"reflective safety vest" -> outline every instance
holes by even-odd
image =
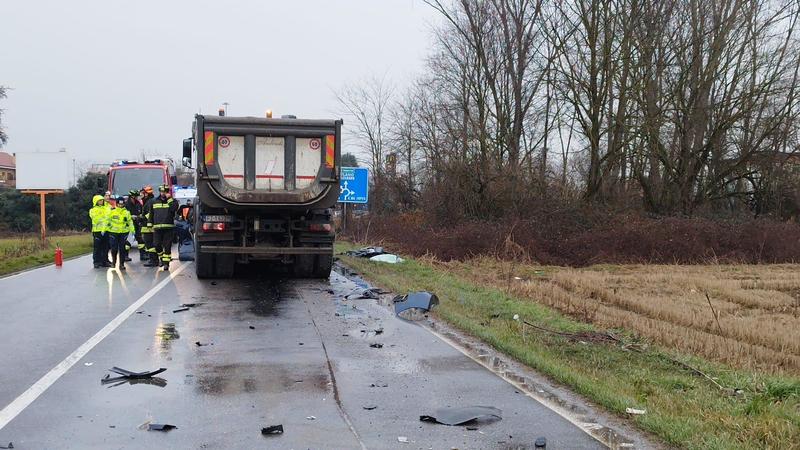
[[[89,215],[92,222],[92,232],[104,232],[108,231],[108,209],[103,205],[98,205],[98,201],[104,200],[102,196],[96,194],[93,198],[93,207],[89,211]]]
[[[109,231],[112,233],[128,233],[134,231],[131,215],[129,211],[122,207],[116,207],[110,211],[108,216],[109,226]]]

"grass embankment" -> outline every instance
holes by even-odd
[[[437,294],[442,302],[434,314],[622,417],[628,407],[647,410],[647,414],[628,416],[636,425],[674,446],[689,448],[800,448],[800,382],[796,361],[797,309],[786,296],[769,294],[765,289],[776,289],[794,299],[800,292],[799,266],[611,266],[577,269],[511,264],[485,258],[471,262],[445,263],[421,259],[393,265],[344,256],[342,260],[369,280],[397,292],[428,290]],[[592,340],[592,333],[610,329],[619,342]],[[543,332],[513,319],[514,314],[533,325],[565,334]],[[684,363],[711,377],[712,381],[685,367]],[[343,243],[336,247],[345,251],[351,244]],[[708,306],[707,291],[714,311]],[[669,323],[676,324],[671,334]]]
[[[88,233],[77,234],[53,236],[49,237],[46,243],[42,243],[38,236],[30,236],[7,238],[0,238],[0,276],[19,271],[43,265],[54,263],[54,253],[57,245],[61,247],[64,259],[92,252],[92,236]]]

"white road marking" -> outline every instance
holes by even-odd
[[[164,287],[189,264],[184,263],[175,270],[170,272],[169,276],[160,282],[122,312],[46,374],[13,401],[0,411],[0,431],[51,386],[73,366],[98,344],[109,335],[145,303]]]

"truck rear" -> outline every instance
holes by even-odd
[[[328,277],[333,263],[333,245],[335,237],[332,219],[332,209],[338,199],[341,134],[342,120],[308,120],[285,116],[279,119],[267,118],[196,115],[193,127],[193,137],[183,142],[184,165],[191,165],[192,155],[196,155],[195,264],[198,278],[223,278],[233,276],[236,266],[261,261],[270,261],[288,265],[295,277]]]

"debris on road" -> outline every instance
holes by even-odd
[[[187,307],[182,307],[175,309],[171,312],[176,313],[186,311],[187,311],[191,308]]]
[[[389,293],[378,288],[366,288],[368,289],[358,290],[344,296],[345,299],[379,299],[381,294]]]
[[[284,430],[282,424],[278,424],[280,425],[274,425],[262,428],[261,433],[263,435],[274,435],[283,434]]]
[[[642,409],[637,409],[628,407],[627,409],[626,407],[626,413],[634,415],[642,415],[646,414],[646,410]]]
[[[469,407],[441,408],[436,410],[433,415],[420,415],[420,421],[439,423],[445,425],[451,426],[464,424],[485,416],[495,417],[502,420],[502,412],[499,408],[484,406],[471,406]]]
[[[437,296],[429,292],[422,291],[420,292],[413,292],[403,296],[396,296],[393,300],[395,307],[395,313],[399,314],[404,311],[413,308],[428,311],[434,306],[439,304],[439,300]]]
[[[345,252],[346,255],[351,256],[363,258],[371,258],[375,256],[381,255],[386,253],[382,247],[365,247],[358,250],[353,250]]]
[[[255,330],[255,327],[251,325],[248,327],[252,330]]]
[[[201,305],[203,303],[183,303],[179,306],[189,308]]]
[[[316,417],[312,415],[313,416],[307,416],[306,419],[309,420],[316,420]]]
[[[169,424],[157,424],[151,423],[149,424],[148,425],[148,431],[162,431],[166,432],[178,428],[177,426]]]
[[[404,443],[408,443],[409,441],[407,437],[403,436],[398,436],[398,442]]]
[[[214,345],[212,344],[214,343],[201,343],[200,341],[196,341],[195,344],[195,345],[199,347],[204,346]]]
[[[546,444],[547,442],[545,437],[537,437],[534,443],[534,447],[537,448],[546,448]]]
[[[369,345],[371,346],[369,347],[374,348],[382,348],[383,346],[383,344],[379,343],[373,343]]]
[[[83,364],[88,367],[89,366],[91,366],[95,363],[91,362],[87,362]]]
[[[108,370],[122,376],[120,376],[111,378],[107,373],[101,380],[101,384],[106,384],[120,381],[148,379],[167,370],[166,368],[160,368],[156,370],[148,372],[132,372],[115,366]]]
[[[377,405],[365,405],[361,407],[365,410],[373,410],[377,408]]]
[[[13,442],[9,442],[7,446],[0,446],[0,449],[14,449],[14,447]]]
[[[380,384],[372,383],[369,387],[388,387],[388,383],[384,383]]]
[[[401,263],[405,260],[397,255],[385,253],[380,255],[374,256],[368,259],[371,261],[378,262],[382,262],[392,264]]]

